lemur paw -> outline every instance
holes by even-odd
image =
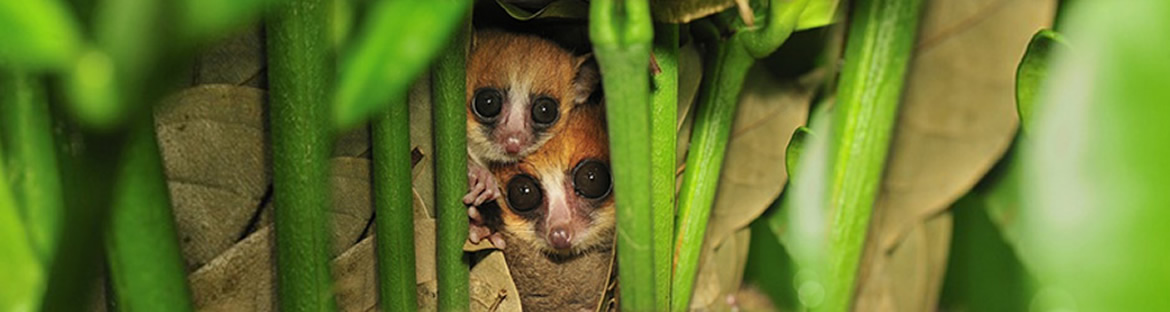
[[[487,225],[483,216],[477,208],[486,203],[493,202],[500,197],[500,190],[495,178],[486,168],[472,164],[469,167],[469,192],[463,199],[463,203],[469,206],[468,211],[468,215],[470,219],[469,225],[469,240],[473,243],[477,243],[486,238],[497,248],[503,249],[505,245],[503,237],[501,233],[495,232]]]
[[[469,185],[470,189],[468,194],[463,198],[463,204],[473,206],[481,206],[484,202],[494,201],[499,198],[501,194],[495,178],[487,169],[477,165],[470,165],[468,174],[469,180]]]
[[[469,238],[472,243],[477,244],[484,239],[488,239],[489,242],[497,248],[504,249],[506,245],[502,233],[495,232],[484,223],[484,218],[475,206],[473,206],[468,208],[468,214],[470,219]]]

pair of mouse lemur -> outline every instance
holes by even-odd
[[[486,30],[474,34],[467,64],[467,125],[470,193],[464,197],[471,223],[469,238],[474,244],[485,239],[502,249],[526,310],[567,310],[594,309],[606,284],[612,257],[615,213],[603,101],[592,96],[600,87],[599,70],[589,56],[576,56],[553,42],[533,36]]]

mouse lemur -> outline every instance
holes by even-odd
[[[499,184],[487,168],[491,166],[515,163],[538,149],[562,130],[565,116],[576,107],[586,103],[599,84],[598,69],[589,56],[578,56],[552,42],[535,36],[487,30],[475,33],[468,58],[466,74],[467,136],[469,160],[469,192],[463,199],[473,219],[479,214],[478,207],[486,202],[494,201],[501,196]],[[502,249],[504,242],[499,236],[476,236],[477,233],[491,233],[473,221],[470,238],[476,242],[482,238],[488,238]]]

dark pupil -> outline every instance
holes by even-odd
[[[546,126],[550,125],[558,119],[559,111],[557,108],[557,103],[555,100],[545,97],[541,97],[535,101],[532,107],[532,119],[536,124]]]
[[[573,171],[573,180],[575,189],[578,193],[587,198],[594,199],[602,198],[609,193],[612,183],[609,168],[605,163],[594,160],[585,160]]]
[[[476,91],[473,100],[473,107],[475,114],[483,118],[494,118],[500,114],[502,106],[502,95],[498,90],[489,88],[484,88]]]
[[[527,175],[518,175],[509,182],[507,188],[507,199],[509,206],[512,210],[523,212],[532,210],[539,206],[543,200],[541,191],[532,177]]]

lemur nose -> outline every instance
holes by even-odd
[[[504,146],[506,152],[511,154],[515,154],[520,153],[523,147],[523,143],[521,139],[515,136],[510,136],[505,139]]]
[[[547,238],[552,247],[558,249],[569,249],[571,246],[572,234],[569,230],[564,227],[554,227],[549,233]]]

